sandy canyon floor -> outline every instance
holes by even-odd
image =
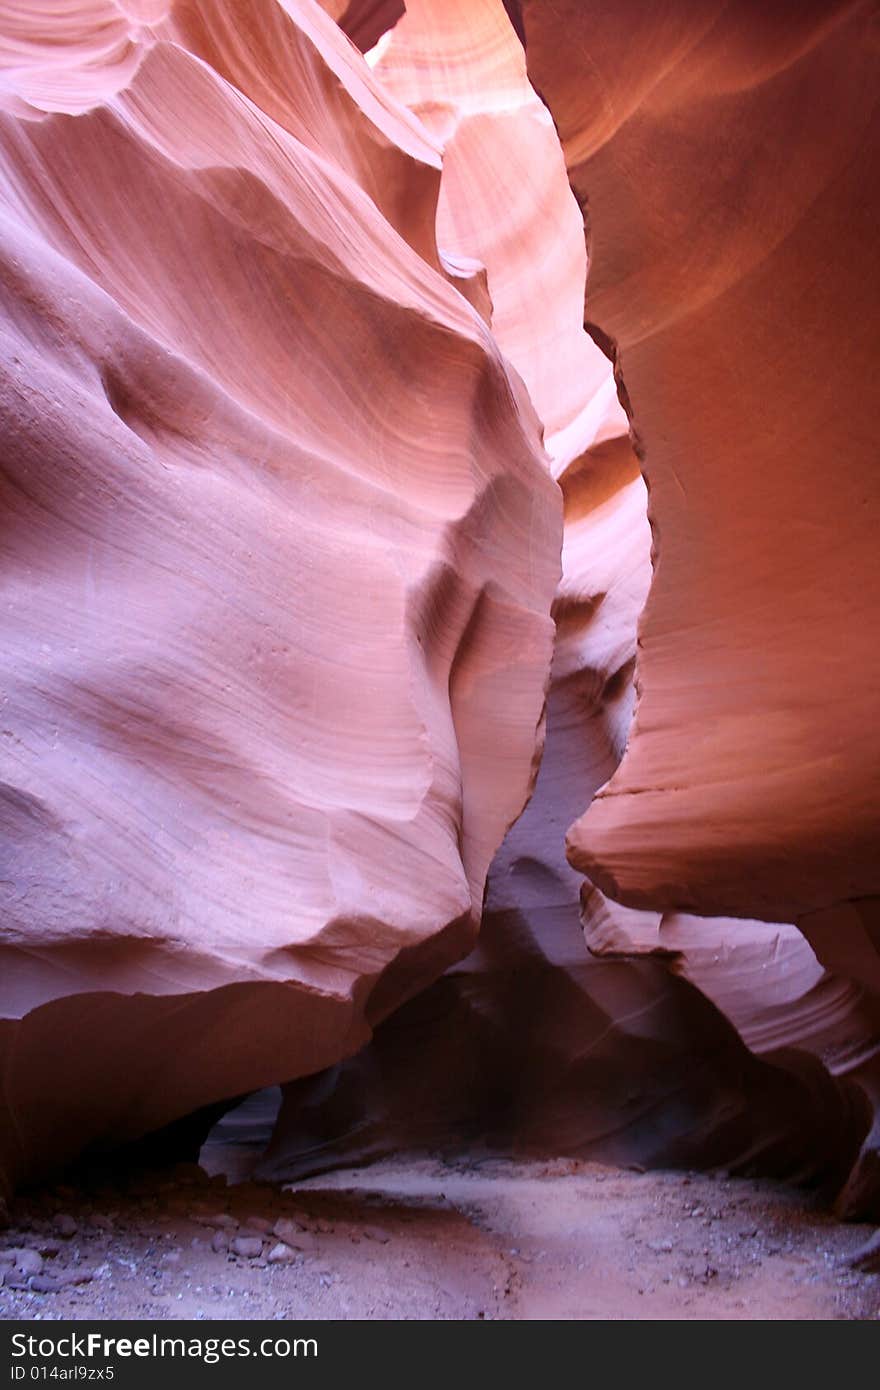
[[[88,1186],[64,1186],[18,1199],[0,1236],[0,1315],[6,1319],[394,1319],[880,1319],[880,1275],[853,1270],[848,1260],[872,1233],[869,1227],[840,1225],[802,1195],[777,1184],[679,1173],[645,1174],[580,1162],[525,1163],[472,1158],[401,1159],[338,1172],[288,1188],[227,1179],[188,1167]]]

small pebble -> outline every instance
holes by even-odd
[[[30,1279],[30,1288],[36,1292],[46,1294],[51,1294],[59,1292],[62,1287],[61,1283],[53,1277],[45,1275],[36,1275]]]
[[[279,1242],[272,1247],[267,1257],[269,1264],[276,1264],[292,1262],[296,1258],[295,1253],[291,1247],[283,1243]]]
[[[42,1256],[34,1249],[22,1249],[16,1254],[15,1266],[18,1272],[24,1276],[36,1275],[40,1273],[43,1263]]]
[[[262,1254],[262,1240],[257,1237],[238,1237],[233,1240],[230,1248],[233,1253],[243,1258],[250,1259],[257,1259]]]
[[[302,1230],[294,1220],[283,1218],[275,1222],[274,1233],[281,1241],[303,1252],[317,1252],[320,1247],[320,1243],[314,1232]]]
[[[390,1236],[384,1229],[375,1227],[364,1227],[362,1231],[363,1236],[367,1239],[382,1244],[388,1244],[390,1241]]]

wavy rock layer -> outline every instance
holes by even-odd
[[[864,1106],[799,1048],[861,1076],[870,1029],[859,990],[826,974],[795,927],[627,911],[587,886],[583,915],[591,956],[584,953],[579,931],[582,878],[564,860],[564,832],[615,769],[624,750],[632,712],[637,622],[648,592],[650,540],[643,483],[607,358],[581,330],[586,264],[582,221],[569,192],[554,134],[526,76],[522,48],[495,0],[410,0],[406,15],[382,44],[373,70],[444,143],[437,237],[446,255],[474,258],[486,266],[494,333],[520,371],[545,425],[546,444],[565,499],[563,573],[554,608],[557,632],[544,758],[533,800],[493,861],[478,949],[382,1026],[366,1051],[333,1072],[290,1086],[262,1172],[293,1177],[407,1147],[459,1145],[463,1136],[497,1151],[564,1153],[643,1163],[717,1163],[842,1182],[867,1125]],[[815,1107],[836,1117],[833,1135],[817,1122]]]
[[[530,75],[553,112],[590,238],[589,327],[615,356],[650,492],[656,575],[640,630],[639,702],[624,762],[568,834],[571,862],[621,902],[668,916],[683,911],[796,921],[838,982],[819,986],[824,1002],[849,979],[857,986],[826,1039],[833,1066],[843,1057],[877,1104],[880,1009],[878,969],[876,824],[878,651],[873,635],[880,574],[874,558],[880,500],[873,463],[873,401],[852,383],[870,378],[880,345],[880,276],[872,245],[878,216],[880,49],[874,3],[694,7],[676,0],[651,7],[523,1],[521,12]],[[878,1209],[880,1133],[874,1123],[853,1202]]]
[[[293,1077],[263,1171],[288,1177],[412,1144],[580,1154],[643,1163],[717,1164],[845,1186],[843,1210],[869,1211],[880,1191],[879,1142],[863,1093],[880,1100],[877,869],[868,854],[877,745],[871,730],[876,489],[867,485],[868,411],[850,383],[870,378],[880,298],[872,260],[878,50],[869,4],[694,8],[475,0],[269,0],[98,0],[0,11],[0,147],[6,524],[2,786],[3,1169],[7,1183],[159,1128],[191,1144],[213,1101]],[[533,800],[493,860],[477,950],[418,994],[472,944],[489,863],[534,777],[561,538],[554,475],[566,510],[546,753]],[[646,473],[657,576],[636,644],[651,571]],[[586,334],[584,217],[591,259]]]
[[[573,186],[587,211],[591,242],[589,317],[615,345],[643,452],[658,565],[641,631],[639,708],[622,767],[570,835],[572,860],[602,888],[632,906],[784,920],[879,891],[880,869],[874,849],[880,742],[875,736],[878,682],[876,533],[880,514],[871,394],[852,385],[871,378],[880,343],[880,273],[874,249],[880,181],[880,52],[874,3],[737,5],[553,3],[523,3],[530,76],[555,114]]]
[[[95,3],[3,17],[0,134],[4,453],[2,877],[2,1161],[7,1181],[36,1176],[87,1148],[128,1140],[212,1101],[332,1064],[367,1039],[372,1024],[469,947],[488,865],[533,778],[552,634],[549,607],[558,575],[560,520],[532,406],[468,297],[487,311],[475,268],[444,264],[433,237],[440,162],[436,141],[386,92],[330,18],[309,2]]]
[[[565,861],[561,832],[585,785],[600,776],[595,738],[610,718],[599,704],[586,724],[569,680],[553,679],[545,754],[534,797],[493,862],[478,948],[380,1026],[369,1046],[340,1066],[285,1088],[283,1106],[259,1173],[263,1177],[292,1179],[410,1148],[460,1150],[463,1142],[496,1153],[569,1155],[649,1166],[716,1166],[822,1184],[830,1197],[848,1180],[870,1122],[864,1094],[823,1066],[853,1027],[858,1002],[846,986],[827,978],[795,928],[681,917],[648,935],[650,914],[635,914],[644,932],[639,943],[631,920],[610,926],[618,906],[609,903],[587,939],[594,955],[585,952],[578,928],[580,878]],[[857,1058],[844,1057],[842,1070],[853,1071]]]

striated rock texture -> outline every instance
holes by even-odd
[[[624,763],[569,835],[572,863],[630,906],[786,920],[880,891],[876,836],[878,646],[874,633],[880,571],[875,559],[880,500],[875,463],[874,404],[869,388],[880,345],[880,266],[875,250],[880,182],[880,33],[874,1],[750,4],[624,1],[612,8],[589,0],[523,1],[529,73],[555,116],[574,188],[586,211],[591,253],[588,317],[614,349],[629,398],[649,489],[657,568],[640,634],[638,708]]]
[[[36,1177],[81,1153],[132,1142],[189,1147],[230,1096],[288,1081],[263,1174],[290,1177],[408,1145],[585,1155],[648,1164],[716,1164],[824,1183],[850,1214],[877,1205],[880,1134],[868,1111],[880,1098],[880,990],[873,806],[877,491],[868,481],[869,395],[880,299],[874,256],[878,40],[868,3],[600,5],[591,0],[354,0],[80,0],[0,9],[0,137],[4,471],[4,698],[0,739],[1,1181]],[[514,826],[536,773],[552,641],[546,754],[530,806]]]
[[[6,1183],[37,1176],[87,1149],[127,1141],[211,1102],[333,1064],[367,1040],[372,1025],[469,948],[490,860],[528,793],[539,747],[560,541],[559,504],[530,400],[485,325],[486,291],[477,266],[442,259],[433,234],[441,163],[437,141],[382,87],[331,18],[309,0],[93,0],[93,4],[0,10],[3,475],[2,936],[0,1168]]]
[[[586,264],[583,231],[545,110],[527,80],[523,51],[497,0],[410,0],[406,14],[380,48],[373,70],[444,142],[437,236],[445,254],[471,257],[486,265],[494,333],[526,383],[544,422],[546,444],[565,499],[563,573],[554,608],[557,632],[544,759],[533,799],[492,863],[479,945],[468,959],[384,1023],[366,1051],[331,1072],[289,1087],[262,1173],[293,1177],[402,1148],[480,1142],[493,1151],[576,1154],[636,1163],[720,1163],[841,1184],[867,1127],[866,1104],[803,1051],[862,1081],[873,1056],[871,1014],[859,989],[826,973],[794,926],[628,911],[586,886],[583,912],[589,956],[578,932],[582,878],[565,860],[564,833],[618,766],[632,715],[636,629],[651,577],[644,487],[607,358],[581,330]]]
[[[374,47],[383,34],[395,24],[405,12],[404,0],[322,0],[323,8],[333,15],[340,27],[363,53]]]
[[[405,16],[388,32],[371,61],[382,86],[411,110],[442,146],[442,170],[436,225],[438,244],[449,261],[484,265],[488,279],[493,334],[525,382],[543,426],[545,444],[557,478],[587,450],[612,439],[627,444],[628,422],[618,401],[609,360],[582,328],[586,264],[582,218],[568,186],[564,161],[551,116],[528,80],[524,51],[499,0],[410,0]],[[647,527],[623,539],[622,551],[644,550],[643,567],[648,571]],[[630,478],[637,469],[627,446]]]
[[[848,1180],[870,1121],[864,1096],[845,1079],[829,1074],[823,1061],[860,1080],[862,1056],[841,1046],[850,1033],[864,1041],[858,993],[825,976],[802,937],[792,927],[681,918],[648,936],[650,914],[635,914],[644,930],[639,944],[630,920],[611,937],[609,904],[587,939],[595,955],[585,952],[578,928],[579,876],[565,862],[561,833],[565,817],[597,773],[569,681],[553,679],[545,753],[534,797],[493,862],[478,948],[380,1026],[369,1046],[331,1071],[288,1085],[275,1131],[258,1171],[262,1177],[291,1179],[409,1149],[439,1149],[454,1155],[464,1143],[492,1153],[564,1154],[646,1166],[715,1166],[821,1184],[831,1198]],[[592,721],[606,722],[598,706]]]
[[[839,974],[823,968],[801,931],[792,925],[690,917],[684,914],[636,911],[604,898],[598,890],[585,883],[582,916],[588,949],[602,959],[653,959],[664,962],[669,971],[693,984],[725,1014],[751,1051],[783,1065],[791,1064],[790,1049],[817,1057],[832,1076],[858,1084],[874,1117],[835,1201],[840,1214],[851,1218],[880,1217],[880,1122],[880,998],[860,971],[840,960]]]
[[[677,917],[683,910],[797,922],[838,983],[819,985],[823,1006],[847,978],[857,985],[827,1038],[832,1064],[851,1068],[876,1103],[880,1098],[880,932],[877,928],[878,650],[874,635],[880,580],[875,551],[880,499],[874,462],[874,407],[868,388],[880,348],[880,270],[874,249],[880,206],[880,32],[874,0],[695,6],[674,0],[647,7],[629,0],[611,9],[589,0],[519,6],[530,75],[554,115],[591,244],[587,325],[613,356],[649,488],[655,576],[640,628],[637,708],[624,763],[569,832],[570,861],[607,893],[630,906]],[[880,1129],[876,1120],[844,1208],[880,1210]],[[817,1035],[798,1005],[784,1027],[808,1046]],[[714,970],[712,997],[731,998]],[[752,927],[728,938],[747,947]]]

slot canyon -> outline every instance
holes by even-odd
[[[0,1306],[1,1318],[811,1319],[880,1317],[880,552],[875,430],[880,328],[880,11],[874,0],[209,0],[0,0],[0,245],[3,553],[0,736]]]

